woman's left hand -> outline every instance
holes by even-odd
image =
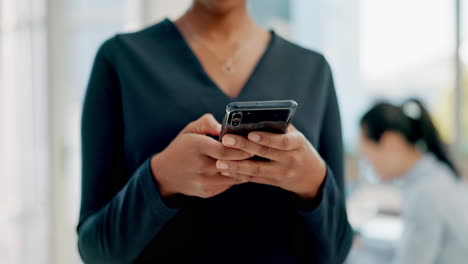
[[[270,159],[270,161],[255,161],[251,160],[231,161],[218,160],[216,164],[217,167],[223,175],[238,178],[252,182],[271,185],[279,187],[288,190],[297,194],[304,199],[311,199],[315,198],[326,175],[326,164],[311,144],[300,131],[291,125],[286,134],[277,134],[265,132],[253,132],[249,133],[248,138],[231,134],[227,134],[223,137],[222,142],[225,146],[239,149],[258,156]]]

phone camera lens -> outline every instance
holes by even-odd
[[[242,114],[240,113],[234,113],[231,122],[232,127],[233,126],[238,126],[241,122],[242,118]]]

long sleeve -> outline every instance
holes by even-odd
[[[112,45],[112,38],[99,49],[94,63],[85,98],[82,121],[82,196],[80,218],[77,229],[79,241],[78,246],[80,254],[85,263],[129,263],[136,259],[150,241],[154,238],[167,222],[177,214],[178,209],[169,208],[163,201],[153,178],[150,166],[150,157],[134,172],[127,172],[123,144],[123,122],[119,86],[119,82],[111,62],[110,52]]]
[[[428,264],[436,263],[439,252],[443,242],[443,224],[437,208],[438,202],[434,200],[434,196],[429,193],[420,192],[419,195],[413,197],[411,200],[407,201],[408,205],[406,206],[404,224],[404,231],[400,242],[398,246],[396,257],[396,264],[409,264],[413,263]],[[434,190],[437,192],[440,190]]]
[[[344,193],[344,162],[341,123],[337,99],[330,68],[325,61],[325,68],[324,73],[327,83],[327,97],[318,151],[328,166],[327,172],[318,197],[310,204],[312,208],[300,208],[299,213],[305,223],[307,230],[307,243],[309,248],[317,258],[318,263],[342,263],[345,259],[350,249],[352,242],[353,232],[348,222],[345,204]]]

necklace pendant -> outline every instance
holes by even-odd
[[[222,69],[223,73],[226,74],[230,74],[234,73],[233,63],[232,59],[229,59],[223,64]]]

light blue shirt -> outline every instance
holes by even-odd
[[[400,184],[402,188],[403,202],[402,214],[404,225],[404,231],[396,253],[396,264],[468,264],[468,189],[462,182],[457,180],[450,169],[431,154],[425,154],[403,178]]]

